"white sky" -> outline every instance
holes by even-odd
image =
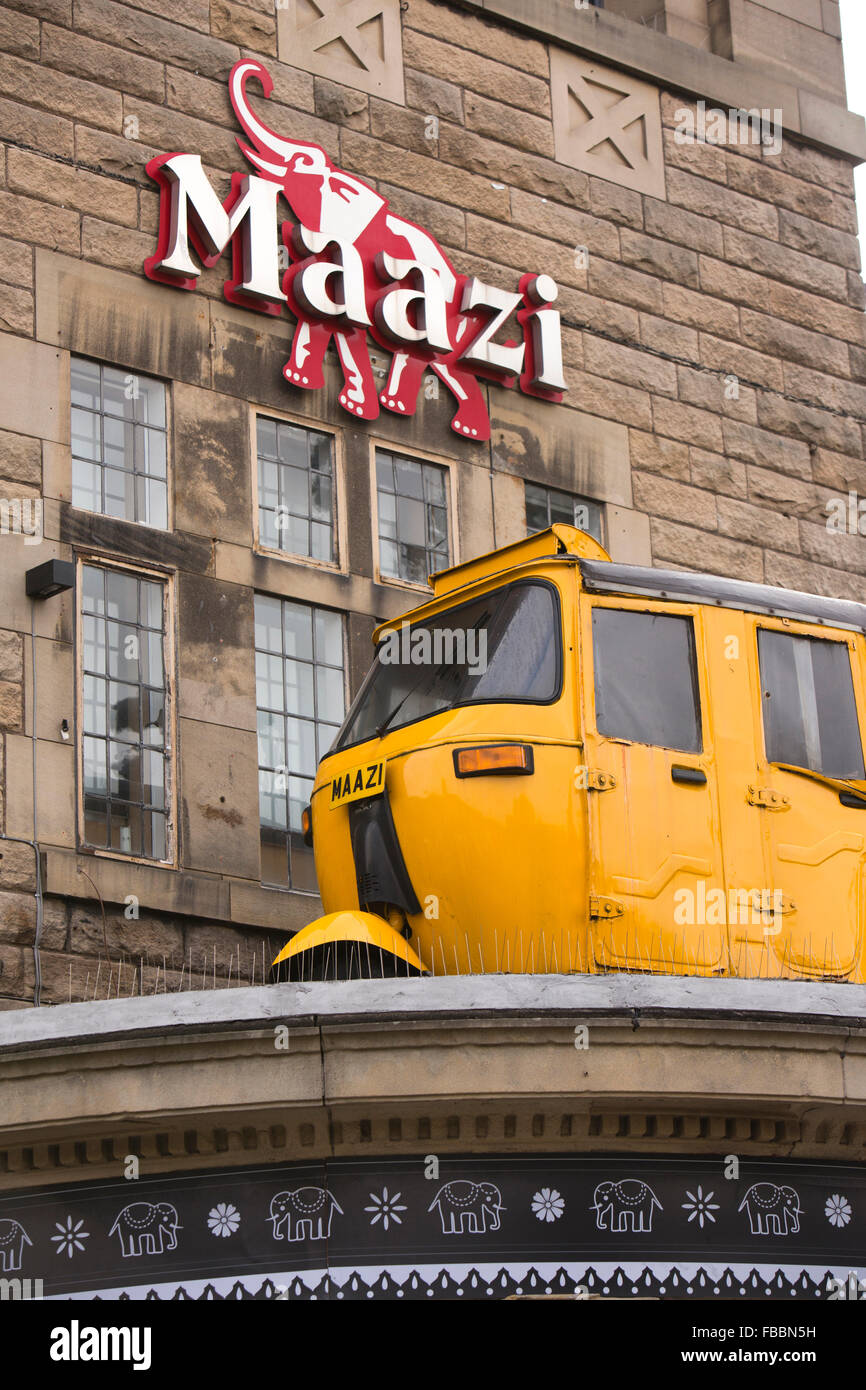
[[[866,117],[866,0],[840,0],[848,105],[851,110]],[[861,255],[864,261],[864,273],[866,273],[866,163],[855,169],[855,178],[860,229]]]

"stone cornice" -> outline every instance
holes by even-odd
[[[811,91],[784,82],[756,67],[727,59],[601,9],[579,10],[568,0],[474,0],[448,0],[492,19],[515,25],[526,32],[622,68],[665,87],[732,109],[782,109],[784,128],[808,141],[859,163],[866,160],[866,122],[863,117]]]
[[[796,1031],[804,1027],[866,1031],[866,986],[824,983],[613,974],[609,975],[495,975],[297,984],[162,994],[158,996],[67,1005],[7,1014],[0,1025],[0,1057],[62,1045],[64,1051],[92,1044],[121,1043],[193,1033],[255,1030],[284,1023],[292,1027],[428,1023],[441,1027],[461,1022],[536,1020],[540,1023],[595,1018],[714,1020],[724,1023],[770,1023]]]
[[[147,1172],[349,1155],[467,1152],[612,1152],[780,1155],[859,1161],[866,1151],[866,988],[840,985],[630,976],[562,977],[482,977],[297,985],[180,994],[12,1013],[2,1019],[0,1083],[0,1189],[117,1175],[126,1154],[138,1154]],[[576,1046],[578,1025],[588,1026],[588,1048]]]

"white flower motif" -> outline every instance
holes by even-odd
[[[825,1206],[825,1215],[831,1225],[838,1227],[844,1227],[850,1222],[852,1214],[852,1208],[848,1200],[844,1195],[835,1194],[827,1199]]]
[[[687,1190],[687,1195],[691,1200],[680,1205],[691,1213],[688,1218],[689,1223],[697,1217],[699,1225],[702,1229],[706,1221],[714,1223],[716,1219],[713,1213],[719,1209],[719,1204],[715,1204],[711,1200],[714,1194],[712,1191],[704,1196],[701,1186],[698,1186],[696,1195]]]
[[[241,1217],[236,1207],[229,1203],[219,1203],[208,1213],[207,1224],[214,1236],[229,1238],[237,1231],[241,1221]]]
[[[373,1213],[370,1222],[371,1226],[382,1220],[384,1230],[388,1231],[390,1223],[402,1224],[402,1217],[397,1213],[404,1212],[409,1208],[404,1204],[400,1204],[399,1200],[402,1194],[399,1192],[390,1197],[387,1187],[384,1186],[381,1197],[373,1193],[368,1194],[373,1205],[367,1206],[363,1209],[369,1213]]]
[[[84,1223],[83,1218],[74,1223],[71,1216],[67,1216],[65,1223],[55,1223],[56,1230],[61,1233],[50,1238],[57,1246],[55,1253],[61,1254],[65,1252],[70,1259],[76,1250],[84,1251],[85,1247],[84,1242],[89,1237],[90,1233],[82,1229]]]
[[[534,1194],[531,1204],[531,1209],[539,1221],[552,1223],[563,1215],[565,1200],[556,1189],[544,1188]]]

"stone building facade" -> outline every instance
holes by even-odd
[[[185,6],[87,0],[16,0],[0,10],[2,65],[0,200],[0,494],[0,832],[0,1007],[260,981],[285,938],[320,910],[297,834],[286,849],[285,815],[295,815],[314,756],[298,741],[286,755],[287,805],[264,836],[257,775],[256,602],[321,633],[309,665],[321,691],[319,745],[368,667],[374,623],[404,611],[427,593],[417,558],[393,562],[379,466],[439,490],[439,559],[455,562],[516,539],[573,504],[617,560],[698,570],[859,599],[866,565],[861,536],[827,528],[830,503],[865,491],[866,349],[851,170],[866,154],[863,120],[847,112],[836,0],[608,0],[604,6],[559,0],[387,0],[322,9],[303,0],[192,0]],[[292,322],[225,301],[229,254],[201,273],[191,293],[144,277],[142,264],[156,253],[159,193],[145,165],[168,150],[197,153],[220,200],[243,163],[227,82],[240,57],[262,61],[274,80],[270,99],[252,94],[263,120],[287,139],[318,143],[336,165],[373,185],[394,213],[430,230],[458,272],[513,291],[526,271],[557,280],[566,389],[560,402],[484,383],[492,437],[479,443],[450,431],[451,397],[428,373],[415,413],[356,420],[340,408],[338,359],[329,351],[323,389],[306,391],[283,378]],[[159,676],[107,696],[104,645],[130,638],[160,642]],[[114,764],[105,710],[147,758],[160,758],[160,806],[137,800],[127,765]],[[299,541],[267,534],[266,472],[312,489],[296,511]],[[75,565],[75,587],[41,600],[26,597],[25,573],[54,558]],[[140,603],[131,626],[112,634],[103,604],[105,575]],[[285,464],[280,441],[327,456],[325,485],[308,459]],[[161,698],[166,716],[136,712],[132,737],[128,702]],[[763,127],[736,125],[741,110],[764,112]],[[373,369],[383,381],[388,355],[373,345]],[[149,627],[141,605],[163,602]]]

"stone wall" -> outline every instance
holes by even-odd
[[[22,573],[43,559],[89,553],[151,565],[175,577],[178,651],[178,863],[167,869],[78,853],[74,745],[59,730],[75,721],[74,610],[68,594],[36,607],[38,824],[47,894],[43,965],[47,1001],[87,997],[95,975],[127,959],[180,985],[198,951],[216,954],[217,973],[317,914],[317,900],[259,887],[251,602],[257,589],[344,611],[352,689],[367,666],[372,623],[415,603],[420,591],[378,581],[371,536],[370,447],[376,440],[452,465],[456,552],[461,559],[522,535],[524,478],[589,495],[603,503],[609,549],[617,559],[698,570],[861,599],[866,562],[862,538],[826,529],[828,501],[865,491],[866,348],[852,175],[864,132],[841,104],[836,5],[802,0],[795,17],[774,3],[699,7],[730,36],[731,58],[606,12],[577,13],[562,0],[383,1],[380,27],[353,68],[331,56],[315,34],[294,34],[290,9],[267,0],[124,4],[101,0],[21,0],[0,9],[3,97],[0,101],[0,499],[44,499],[44,540],[0,535],[0,831],[32,839],[30,620]],[[291,391],[282,379],[290,326],[224,303],[227,256],[188,295],[144,280],[141,262],[156,249],[157,194],[144,163],[168,149],[199,153],[222,198],[242,163],[225,78],[241,53],[261,56],[275,80],[265,119],[276,130],[321,143],[336,163],[377,185],[396,211],[430,228],[459,270],[510,289],[525,270],[548,271],[559,280],[568,393],[560,406],[489,386],[490,447],[459,440],[448,430],[448,402],[424,399],[415,418],[353,422],[337,408],[335,371],[323,393]],[[70,507],[69,353],[164,377],[171,384],[174,530],[162,534]],[[333,571],[265,556],[253,549],[251,419],[255,408],[339,430],[345,546]],[[0,999],[32,999],[33,851],[6,845],[0,863]],[[593,150],[573,98],[589,66],[602,86],[634,96],[646,136],[641,176],[627,179],[619,151]],[[676,133],[702,93],[715,104],[780,108],[785,132],[777,155],[756,144],[683,143]],[[780,70],[781,32],[803,59]],[[93,884],[105,901],[110,949],[106,954]],[[122,917],[128,894],[140,901],[138,924]],[[773,33],[772,53],[755,35]]]

